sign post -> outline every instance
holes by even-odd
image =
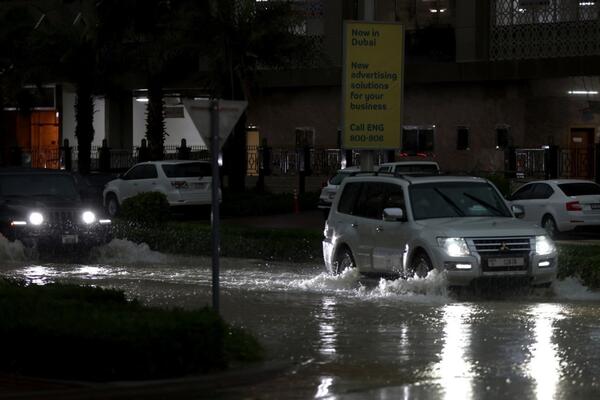
[[[213,308],[218,314],[220,307],[220,222],[220,199],[219,192],[220,186],[219,155],[222,144],[230,134],[241,115],[247,107],[247,101],[228,101],[212,98],[198,100],[184,99],[183,103],[198,131],[211,150],[212,181],[211,241],[212,265],[212,302]]]
[[[404,34],[403,25],[396,23],[351,21],[346,21],[344,27],[343,101],[343,147],[348,149],[369,150],[398,149],[401,145],[403,97]]]

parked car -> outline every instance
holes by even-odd
[[[19,240],[30,247],[53,249],[91,246],[106,243],[110,238],[110,230],[111,220],[104,217],[103,210],[96,207],[93,201],[88,201],[82,198],[86,188],[79,186],[75,175],[64,171],[44,169],[9,168],[0,170],[0,232],[9,240]]]
[[[202,161],[176,160],[169,161],[152,161],[136,164],[123,174],[107,183],[103,192],[104,206],[110,216],[115,216],[124,200],[140,193],[154,191],[162,193],[166,196],[171,207],[182,206],[211,205],[212,200],[212,172],[210,162]]]
[[[440,174],[439,163],[432,161],[403,161],[384,163],[375,168],[379,172],[395,174]],[[326,215],[329,211],[333,198],[334,198],[340,185],[346,177],[355,175],[360,172],[360,168],[356,166],[352,166],[338,171],[339,172],[328,180],[327,185],[323,187],[319,198],[318,207],[323,210]]]
[[[550,236],[554,237],[561,232],[571,231],[588,227],[600,226],[600,186],[593,181],[570,179],[534,181],[522,186],[509,197],[511,204],[518,205],[524,209],[523,219],[539,225],[545,229]]]
[[[350,167],[338,170],[338,172],[328,180],[326,185],[322,189],[319,198],[318,204],[318,208],[323,210],[326,214],[328,212],[331,206],[332,201],[336,194],[339,187],[344,179],[355,174],[360,171],[360,168],[357,166]]]
[[[335,274],[353,267],[366,274],[389,274],[405,277],[425,277],[433,268],[446,272],[449,286],[466,286],[476,279],[505,277],[523,279],[534,285],[550,285],[557,275],[557,255],[554,243],[543,229],[516,218],[514,214],[495,186],[485,179],[472,177],[433,176],[421,177],[370,175],[361,175],[345,179],[334,201],[324,229],[323,252],[326,269]]]
[[[383,163],[379,166],[378,171],[381,172],[387,172],[395,174],[405,174],[412,175],[416,174],[431,175],[436,175],[440,173],[440,169],[438,163],[434,161],[400,161],[396,162]]]

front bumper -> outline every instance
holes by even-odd
[[[78,247],[90,247],[105,244],[111,239],[111,224],[100,224],[98,223],[91,226],[74,226],[66,228],[61,227],[43,226],[38,227],[30,226],[10,226],[6,235],[9,240],[18,240],[28,247],[55,249],[66,249]]]
[[[556,279],[557,271],[557,254],[553,253],[548,255],[540,256],[531,251],[527,254],[516,257],[482,256],[478,253],[462,257],[449,257],[442,248],[436,248],[434,256],[435,261],[434,264],[442,270],[446,271],[449,286],[467,286],[477,279],[510,278],[521,278],[528,281],[533,285],[537,285],[549,283]],[[492,266],[490,260],[510,259],[522,259],[523,263],[519,265],[510,265]]]

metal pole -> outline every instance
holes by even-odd
[[[360,150],[360,171],[374,171],[374,166],[375,152],[372,150]],[[363,16],[363,20],[368,21],[374,21],[375,17],[375,0],[364,0]]]
[[[219,137],[219,100],[212,98],[210,102],[211,132],[211,155],[212,177],[212,212],[211,216],[212,270],[212,304],[215,311],[219,314],[219,266],[220,240],[219,221],[220,223],[219,198],[220,178],[218,161],[220,148]]]

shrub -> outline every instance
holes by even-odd
[[[222,226],[220,254],[225,257],[235,257],[300,261],[310,261],[322,258],[322,232],[314,232],[310,230],[287,229],[269,229],[263,228]],[[154,250],[168,253],[198,255],[211,255],[211,227],[207,225],[192,223],[171,222],[161,226],[160,229],[146,229],[142,227],[116,221],[113,225],[114,237],[125,239],[138,243],[146,243]]]
[[[156,225],[165,222],[169,219],[169,204],[165,195],[158,192],[144,192],[125,200],[121,206],[120,217],[128,221],[143,225]]]
[[[221,212],[223,216],[254,216],[284,214],[294,212],[294,199],[292,193],[261,193],[254,191],[248,191],[241,193],[225,192],[223,195],[223,202],[221,206]],[[319,192],[307,192],[298,196],[300,210],[309,210],[316,209],[319,196]]]
[[[558,248],[558,278],[563,279],[570,276],[574,276],[580,279],[584,285],[592,289],[600,289],[600,252],[598,246],[576,245],[567,245],[561,244],[557,246]]]
[[[0,371],[50,378],[101,381],[131,379],[152,379],[182,376],[186,374],[224,369],[230,361],[256,361],[262,358],[262,349],[254,338],[237,328],[231,328],[213,311],[207,308],[193,311],[144,307],[136,301],[128,301],[120,291],[64,284],[28,285],[19,281],[0,280],[0,334],[3,340],[0,344]]]

